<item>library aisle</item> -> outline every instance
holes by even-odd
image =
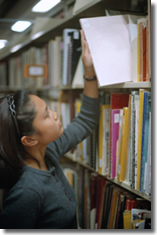
[[[43,8],[50,6],[50,1],[39,9],[37,4],[44,0],[13,1],[7,0],[0,2],[0,33],[0,57],[0,106],[4,97],[21,89],[25,89],[38,96],[46,103],[46,110],[51,110],[57,114],[65,131],[70,127],[70,123],[75,124],[75,119],[79,119],[82,124],[80,130],[84,131],[88,127],[90,132],[93,125],[97,122],[95,128],[76,145],[71,147],[64,146],[65,152],[60,161],[61,168],[70,188],[68,204],[71,199],[71,193],[76,199],[76,215],[77,227],[80,232],[95,230],[94,232],[104,230],[121,231],[118,229],[134,230],[154,230],[156,225],[154,219],[155,213],[154,186],[155,162],[153,144],[155,148],[154,118],[151,112],[155,98],[155,84],[151,85],[153,74],[152,68],[154,63],[150,52],[154,50],[154,41],[151,37],[151,33],[154,29],[155,9],[154,4],[149,0],[119,0],[115,1],[105,0],[66,0],[56,1],[56,5],[47,10]],[[86,78],[82,58],[82,52],[80,31],[82,28],[85,38],[88,44],[93,63],[96,78],[92,76]],[[100,104],[97,108],[99,115],[98,120],[93,120],[93,114],[96,101],[88,99],[83,95],[85,79],[89,79],[88,84],[97,79]],[[0,215],[7,205],[7,193],[12,192],[3,188],[3,179],[0,183]],[[13,23],[19,23],[18,20],[24,20],[22,27],[28,21],[28,29],[13,28]],[[92,116],[88,119],[91,127],[86,126],[83,115],[90,110]],[[0,156],[0,169],[3,169],[4,158]],[[55,147],[63,140],[60,136]],[[59,213],[59,209],[55,209],[55,204],[52,200],[55,212]],[[0,145],[0,155],[3,153],[3,146]],[[67,219],[71,210],[67,210]],[[36,216],[44,219],[44,215]],[[57,149],[62,153],[64,149]],[[1,180],[4,175],[0,173]],[[65,195],[69,194],[64,190]],[[47,208],[51,210],[52,206]]]

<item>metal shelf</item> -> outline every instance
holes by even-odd
[[[151,202],[151,197],[147,195],[136,190],[128,185],[127,182],[120,182],[116,179],[109,178],[109,177],[105,175],[101,175],[104,177],[109,181],[123,188],[124,189],[125,189],[138,196],[140,196],[140,197],[145,199]],[[81,165],[82,166],[89,170],[98,174],[98,173],[95,169],[91,168],[88,164],[82,161],[76,159],[76,155],[74,154],[72,154],[68,152],[63,156],[65,157],[73,162],[74,162]]]

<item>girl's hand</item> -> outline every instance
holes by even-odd
[[[87,77],[91,77],[95,75],[95,71],[93,65],[93,63],[89,48],[87,41],[86,42],[85,37],[83,31],[84,30],[80,30],[81,38],[82,54],[82,59],[84,67],[84,72],[85,70],[84,76]]]

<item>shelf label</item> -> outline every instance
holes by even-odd
[[[30,77],[34,78],[41,77],[46,78],[47,76],[47,66],[46,64],[42,65],[32,65],[34,64],[30,65],[26,64],[24,66],[24,77],[26,78]]]

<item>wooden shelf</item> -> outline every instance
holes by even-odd
[[[109,181],[112,182],[117,185],[129,191],[134,194],[136,194],[136,195],[141,197],[151,202],[151,197],[147,195],[136,190],[128,185],[127,183],[123,182],[119,182],[118,180],[107,177],[109,176],[101,175],[104,177]],[[68,152],[69,153],[67,153],[63,156],[65,157],[69,160],[71,160],[71,161],[81,165],[82,166],[89,170],[98,174],[98,172],[94,169],[92,168],[87,164],[86,163],[76,159],[76,155],[74,154],[72,154]]]

